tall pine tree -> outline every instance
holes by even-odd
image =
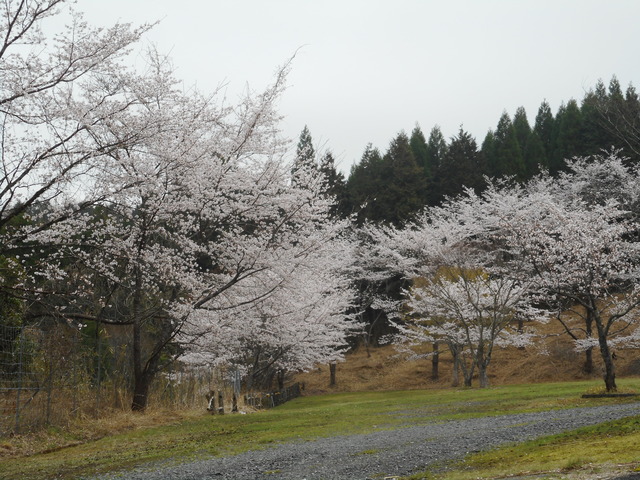
[[[537,135],[542,145],[545,161],[540,163],[548,170],[550,169],[550,161],[553,150],[555,126],[555,119],[548,102],[545,99],[540,106],[537,113],[533,130],[533,133]]]
[[[524,107],[519,107],[514,115],[513,121],[513,125],[520,148],[525,167],[525,179],[530,178],[539,172],[541,166],[546,168],[546,160],[543,146],[539,136],[531,129]]]
[[[352,166],[346,185],[347,189],[347,200],[346,207],[350,213],[357,213],[357,221],[361,224],[366,220],[371,220],[374,216],[374,204],[377,194],[384,184],[383,171],[383,163],[382,156],[377,148],[373,148],[372,144],[368,144],[359,162]]]
[[[575,156],[583,154],[582,122],[580,110],[576,101],[572,99],[565,105],[561,105],[556,116],[556,130],[554,150],[550,162],[550,173],[555,174],[566,168],[565,159],[569,159]]]
[[[431,164],[430,166],[428,155],[428,148],[426,139],[419,125],[416,125],[413,130],[409,141],[411,150],[414,156],[414,158],[418,166],[422,168],[425,178],[429,178],[433,175]]]
[[[430,133],[427,145],[427,163],[432,172],[436,172],[440,166],[446,154],[448,147],[447,142],[438,125],[435,125],[430,132]]]
[[[417,164],[407,136],[403,131],[390,143],[389,149],[383,158],[385,179],[387,179],[383,188],[379,193],[377,200],[378,212],[380,216],[378,220],[387,222],[400,226],[420,209],[424,206],[424,194],[426,181],[424,177],[422,168]]]
[[[475,139],[461,127],[457,136],[453,137],[448,146],[446,153],[440,166],[436,180],[436,189],[440,202],[446,196],[451,197],[457,195],[463,191],[463,187],[468,187],[480,191],[483,187],[483,175],[485,168],[483,161],[483,156],[478,149]]]
[[[520,179],[526,178],[526,173],[524,161],[514,126],[507,112],[504,112],[501,117],[494,133],[494,155],[492,163],[489,167],[489,173],[496,178],[505,175],[513,175]]]
[[[344,216],[350,213],[348,208],[347,199],[346,183],[343,174],[337,170],[333,154],[328,150],[321,159],[319,169],[325,185],[323,190],[326,195],[334,198],[336,203],[331,210],[332,215],[337,216]]]
[[[294,183],[299,181],[303,178],[307,178],[309,175],[313,175],[317,170],[316,155],[311,134],[306,124],[300,135],[296,150],[296,155],[292,169],[292,180]]]

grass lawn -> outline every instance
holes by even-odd
[[[442,480],[468,480],[516,477],[559,478],[568,477],[586,478],[613,472],[623,474],[640,471],[640,416],[591,427],[587,427],[565,434],[551,436],[516,445],[508,446],[470,456],[462,462],[450,466],[447,471],[438,473],[428,472],[407,477],[403,480],[437,479]]]
[[[0,479],[27,479],[68,478],[123,469],[155,460],[177,462],[241,452],[274,443],[342,434],[366,432],[407,424],[416,424],[448,419],[593,405],[622,400],[602,399],[583,399],[579,396],[594,386],[596,382],[569,382],[497,387],[486,389],[455,389],[349,393],[304,397],[297,399],[275,409],[244,415],[211,416],[206,413],[166,425],[140,428],[81,443],[71,447],[62,446],[76,441],[64,432],[59,432],[60,442],[51,441],[40,448],[41,452],[26,456],[15,454],[0,456]],[[627,451],[634,440],[638,444],[640,428],[637,420],[618,426],[550,440],[549,442],[584,442],[586,446],[577,450],[592,458],[589,448],[591,442],[617,431],[620,440],[627,439]],[[493,452],[486,457],[476,456],[460,468],[489,471],[497,464],[504,468],[505,463],[498,455],[513,459],[547,448],[552,453],[558,446],[535,442],[501,453]],[[640,389],[640,378],[620,381],[622,387]],[[12,443],[20,439],[0,440],[0,451],[11,451]],[[603,448],[603,459],[608,455],[605,441]],[[530,469],[541,468],[532,463]],[[620,444],[620,455],[625,448]]]

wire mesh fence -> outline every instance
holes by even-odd
[[[17,325],[0,325],[0,435],[4,436],[41,428],[61,419],[67,420],[80,414],[81,396],[86,395],[82,388],[87,385],[81,359],[77,346],[78,338],[72,329],[63,329],[56,335],[48,335],[46,331],[39,328]]]
[[[63,427],[77,419],[106,417],[116,411],[129,411],[131,404],[131,353],[126,337],[118,338],[103,331],[89,335],[76,327],[58,323],[51,325],[8,325],[0,323],[0,438],[42,429],[50,426]],[[298,386],[272,393],[241,392],[242,378],[239,371],[222,369],[190,369],[175,363],[171,369],[157,376],[150,394],[149,405],[173,409],[206,409],[210,407],[211,391],[216,392],[217,410],[220,414],[221,396],[225,398],[224,409],[229,413],[248,408],[270,408],[301,394]]]

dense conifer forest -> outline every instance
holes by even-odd
[[[402,130],[392,139],[386,152],[382,152],[370,144],[366,146],[360,160],[353,165],[347,179],[336,171],[330,151],[321,160],[323,170],[333,172],[330,178],[331,189],[340,199],[342,215],[356,214],[359,222],[369,221],[400,225],[425,206],[438,206],[445,197],[452,197],[462,192],[465,186],[481,192],[485,184],[485,176],[496,178],[508,175],[519,181],[526,181],[545,169],[554,176],[565,169],[564,159],[597,154],[616,148],[631,162],[637,162],[640,157],[640,141],[638,137],[640,112],[640,99],[633,85],[623,88],[614,75],[607,85],[601,80],[580,100],[570,99],[561,105],[554,115],[548,102],[543,100],[534,118],[521,107],[511,114],[505,111],[499,119],[495,128],[489,130],[483,139],[478,140],[462,128],[451,139],[446,139],[438,125],[433,126],[427,135],[418,124],[409,134]],[[299,151],[312,143],[311,132],[305,127],[298,146]]]

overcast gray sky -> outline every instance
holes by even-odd
[[[138,23],[161,20],[146,39],[170,54],[181,78],[203,90],[211,90],[223,81],[231,98],[243,90],[247,83],[256,91],[269,84],[276,69],[298,50],[280,110],[284,117],[283,132],[295,141],[306,123],[317,145],[332,150],[345,173],[360,158],[368,142],[385,152],[391,139],[402,129],[409,133],[417,121],[426,135],[438,123],[447,139],[456,134],[461,124],[480,144],[488,130],[495,127],[504,109],[512,116],[518,106],[524,106],[532,124],[541,102],[546,99],[555,113],[562,100],[578,99],[601,78],[607,83],[615,73],[624,88],[631,82],[640,89],[640,0],[200,0],[79,0],[76,8],[84,12],[89,23],[106,25],[118,21]]]

